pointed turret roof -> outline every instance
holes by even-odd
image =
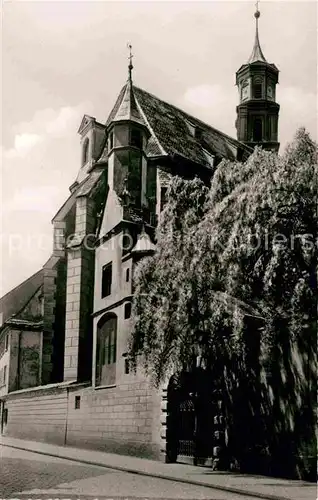
[[[146,124],[141,114],[135,97],[134,92],[132,81],[132,71],[133,67],[132,62],[132,56],[131,51],[130,53],[128,71],[128,79],[126,84],[118,107],[115,115],[112,120],[112,122],[127,121],[132,121],[141,125],[146,126]],[[130,51],[132,46],[129,45]]]
[[[129,79],[124,90],[123,96],[117,111],[111,122],[127,121],[131,121],[137,123],[141,125],[146,126],[138,107],[134,93],[132,84]]]
[[[247,62],[247,64],[250,64],[255,62],[260,61],[267,63],[267,60],[266,60],[261,48],[259,39],[258,24],[258,20],[260,16],[260,11],[257,9],[254,15],[254,16],[256,20],[256,26],[255,39],[253,49],[250,57]]]

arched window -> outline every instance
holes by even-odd
[[[261,99],[263,94],[262,89],[262,79],[260,78],[255,78],[253,82],[253,98],[257,99]]]
[[[254,119],[253,128],[253,140],[254,142],[258,142],[262,141],[263,137],[263,127],[262,118],[258,117]]]
[[[116,361],[117,339],[117,316],[110,312],[101,318],[97,325],[96,373],[96,381],[95,379],[96,386],[105,386],[114,385],[116,381]]]
[[[87,137],[84,141],[83,145],[82,154],[82,165],[85,165],[87,163],[89,154],[89,140]]]

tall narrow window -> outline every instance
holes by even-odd
[[[126,303],[124,307],[124,319],[129,319],[131,316],[131,303],[129,302],[130,303]]]
[[[161,189],[160,198],[160,211],[162,211],[167,200],[167,189],[166,187],[162,187]]]
[[[262,141],[263,135],[262,118],[259,117],[254,119],[253,128],[253,140],[254,142],[258,142]]]
[[[129,282],[130,278],[130,270],[128,267],[126,270],[126,282]]]
[[[87,137],[84,141],[83,145],[82,156],[82,165],[85,165],[87,163],[89,155],[89,140]]]
[[[108,263],[107,265],[103,266],[102,271],[102,298],[103,298],[110,295],[111,294],[112,276],[112,263]]]
[[[272,117],[270,116],[268,116],[268,140],[271,141],[272,133],[271,125]]]
[[[128,185],[128,189],[131,195],[131,199],[133,204],[138,207],[141,203],[141,164],[142,160],[141,153],[135,150],[131,150],[129,156],[129,166]]]
[[[111,313],[101,318],[97,326],[97,340],[96,363],[96,386],[105,385],[111,385],[115,383],[116,377],[116,361],[117,339],[117,317]]]
[[[112,150],[114,146],[114,134],[112,130],[109,135],[109,150]]]
[[[5,339],[5,348],[6,352],[8,350],[9,340],[9,334],[6,334]]]
[[[7,367],[5,364],[3,372],[3,385],[5,385],[7,381]]]

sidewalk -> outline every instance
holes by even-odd
[[[23,440],[0,436],[0,446],[7,446],[84,463],[106,467],[128,472],[202,486],[249,496],[253,498],[259,498],[271,500],[316,500],[317,496],[316,486],[312,483],[272,478],[270,477],[243,475],[244,474],[214,472],[210,468],[179,464],[169,464],[147,459],[76,448],[59,446],[39,442]]]

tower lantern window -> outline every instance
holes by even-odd
[[[257,99],[261,99],[262,97],[262,82],[260,79],[256,79],[254,82],[253,87],[253,98]]]
[[[130,132],[130,145],[139,149],[142,149],[142,135],[140,130],[133,128],[132,128]]]

